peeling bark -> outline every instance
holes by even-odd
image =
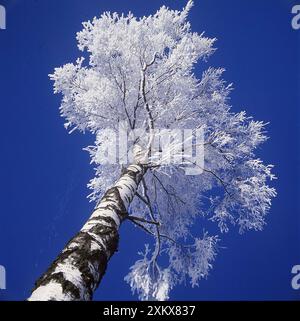
[[[130,165],[123,173],[115,185],[107,191],[86,223],[75,237],[71,239],[61,253],[42,276],[37,281],[31,295],[28,299],[30,301],[71,301],[92,300],[93,294],[100,282],[106,270],[107,264],[110,258],[118,248],[119,235],[118,230],[121,223],[126,217],[128,207],[132,200],[135,194],[146,169],[140,165]]]

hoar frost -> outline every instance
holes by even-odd
[[[183,11],[176,11],[163,6],[153,15],[136,19],[131,12],[126,16],[108,12],[83,24],[83,30],[77,34],[78,46],[85,57],[59,68],[50,76],[54,83],[54,92],[62,94],[61,114],[66,120],[66,126],[70,132],[74,130],[89,131],[96,137],[94,146],[88,147],[95,170],[95,177],[89,182],[91,200],[98,202],[102,195],[110,188],[125,169],[122,164],[101,164],[104,136],[100,135],[105,129],[117,130],[120,123],[125,121],[129,131],[142,127],[148,135],[137,135],[127,148],[137,152],[132,163],[142,164],[147,170],[142,178],[135,196],[130,206],[128,219],[155,239],[152,251],[148,246],[142,257],[131,268],[126,280],[142,300],[156,299],[163,300],[168,299],[170,291],[176,284],[189,281],[192,286],[197,286],[200,280],[208,276],[215,258],[218,238],[201,231],[202,237],[191,234],[191,227],[197,220],[205,225],[205,219],[217,222],[221,232],[227,232],[231,225],[236,225],[240,232],[262,229],[273,198],[276,194],[274,188],[268,186],[268,181],[276,177],[271,173],[272,166],[264,164],[255,154],[256,148],[266,141],[265,123],[254,120],[243,112],[233,113],[228,99],[233,86],[226,84],[222,77],[225,69],[206,67],[207,60],[215,51],[215,40],[192,31],[187,18],[193,2],[189,1]],[[204,130],[204,162],[201,175],[185,175],[186,163],[161,164],[153,159],[147,164],[147,157],[136,157],[149,154],[157,128],[180,129],[192,128]],[[201,75],[194,69],[197,62],[201,63],[205,70]],[[117,143],[107,134],[104,139],[110,144]],[[160,262],[163,256],[168,258],[168,264]],[[177,148],[180,154],[181,145]]]

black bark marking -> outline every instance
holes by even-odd
[[[66,260],[71,261],[73,266],[79,270],[82,274],[81,286],[84,292],[88,294],[88,299],[92,300],[92,295],[95,288],[97,287],[106,271],[107,263],[110,256],[109,254],[115,252],[118,246],[119,237],[117,232],[114,228],[110,230],[107,228],[102,231],[95,229],[93,231],[103,233],[103,238],[108,238],[107,242],[103,242],[107,247],[106,251],[94,238],[86,232],[81,231],[67,244],[66,248],[52,264],[45,274],[36,282],[33,291],[41,286],[46,285],[52,281],[58,282],[62,287],[63,293],[67,293],[75,300],[80,300],[80,290],[73,284],[64,278],[62,272],[54,272],[58,264],[63,264]],[[100,245],[100,250],[91,250],[92,241]],[[93,266],[98,275],[94,275],[90,269],[89,264]],[[68,248],[71,244],[73,248]]]
[[[64,249],[47,270],[36,282],[33,291],[39,287],[48,284],[52,281],[56,282],[61,285],[63,293],[68,294],[72,300],[91,300],[93,296],[93,292],[98,286],[106,270],[109,259],[117,250],[119,241],[118,226],[113,218],[105,216],[101,216],[101,209],[106,210],[110,210],[117,214],[121,222],[127,217],[127,210],[121,198],[118,187],[112,187],[104,195],[93,213],[99,209],[99,215],[90,218],[87,222],[93,224],[89,229],[79,232],[69,241]],[[65,278],[62,272],[54,272],[59,264],[64,265],[66,262],[81,272],[81,279],[75,280],[81,284],[77,286]],[[132,170],[129,168],[124,171],[121,176],[127,176],[134,181],[137,187],[146,170],[141,166],[137,166],[140,170]],[[92,249],[92,243],[98,244],[99,249]],[[134,195],[134,188],[132,188],[132,198],[128,197],[129,203]],[[98,241],[90,232],[100,238],[101,242]],[[101,206],[101,202],[108,202],[107,206]],[[49,300],[56,300],[56,299],[49,294]]]
[[[58,283],[62,286],[63,293],[69,293],[77,300],[81,299],[80,298],[80,289],[77,288],[76,285],[75,285],[64,277],[63,272],[59,272],[57,273],[53,273],[52,276],[52,281],[56,281]]]

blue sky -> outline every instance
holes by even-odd
[[[93,175],[93,170],[89,163],[89,155],[81,149],[92,142],[92,136],[76,133],[68,136],[58,112],[60,97],[52,93],[52,85],[47,76],[56,67],[75,60],[80,54],[76,46],[75,33],[81,29],[81,23],[105,11],[132,12],[138,16],[151,14],[163,4],[179,9],[184,6],[185,1],[152,0],[147,2],[135,0],[121,1],[81,0],[0,0],[7,10],[7,30],[0,30],[0,100],[1,111],[0,140],[1,144],[0,173],[1,182],[0,239],[0,265],[5,266],[7,273],[7,290],[0,290],[0,300],[23,300],[28,296],[35,281],[87,219],[94,206],[85,199],[89,192],[85,185]],[[218,38],[217,51],[206,66],[226,67],[225,79],[234,84],[232,103],[234,111],[245,110],[256,119],[269,122],[268,131],[270,138],[257,153],[266,163],[273,163],[278,180],[273,183],[279,193],[267,218],[268,224],[262,232],[249,232],[240,236],[235,228],[228,234],[222,236],[222,244],[225,248],[219,251],[213,270],[207,280],[203,280],[198,288],[179,286],[171,292],[171,300],[243,300],[300,299],[300,292],[291,288],[291,267],[300,263],[299,170],[299,54],[300,32],[291,28],[291,8],[298,1],[280,0],[196,0],[190,16],[193,30],[199,32],[205,31],[207,36]],[[119,251],[111,260],[106,274],[95,296],[96,300],[129,300],[136,299],[123,279],[137,257],[137,252],[149,238],[127,222],[122,226]]]

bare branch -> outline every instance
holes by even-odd
[[[144,223],[151,224],[155,225],[160,226],[160,223],[156,221],[152,221],[144,219],[144,218],[131,215],[129,215],[125,218],[131,219],[129,220],[139,221]]]
[[[144,178],[143,177],[141,181],[142,185],[144,194],[144,196],[146,199],[148,204],[147,207],[148,207],[150,216],[153,221],[155,221],[155,219],[150,199],[147,193],[147,188],[146,183]],[[154,226],[156,227],[156,245],[155,250],[152,257],[152,261],[156,261],[157,258],[160,252],[161,245],[160,236],[160,231],[158,226]]]

